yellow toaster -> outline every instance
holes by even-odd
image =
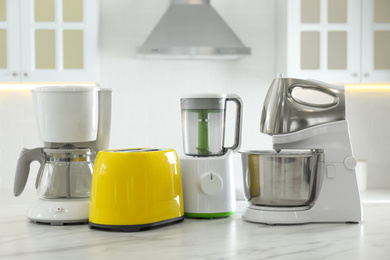
[[[171,149],[158,149],[137,148],[133,149],[109,150],[99,151],[94,166],[91,189],[89,219],[89,227],[102,229],[128,231],[138,231],[147,228],[177,222],[183,220],[184,216],[183,204],[182,181],[179,161],[175,150]]]

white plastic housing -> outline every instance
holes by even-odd
[[[205,214],[233,212],[236,210],[236,201],[233,168],[233,152],[229,149],[225,155],[217,157],[193,157],[187,156],[180,158],[180,163],[183,186],[184,212],[187,213],[196,213]]]
[[[68,223],[88,223],[89,215],[89,206],[90,202],[89,198],[85,199],[74,199],[70,200],[66,199],[59,199],[45,200],[37,199],[33,205],[28,209],[27,216],[31,221],[43,223],[49,223],[53,225],[62,225]]]
[[[98,87],[84,86],[51,86],[49,87],[40,87],[32,90],[33,103],[38,124],[38,129],[40,137],[43,142],[64,143],[87,142],[96,140],[98,128],[98,118],[99,114],[98,109]]]

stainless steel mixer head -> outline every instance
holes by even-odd
[[[345,120],[345,95],[344,86],[336,86],[316,81],[288,78],[275,78],[268,91],[264,104],[261,117],[260,128],[261,132],[271,135],[284,134],[299,131],[317,125],[341,120]],[[310,91],[314,93],[319,93],[327,97],[327,102],[319,102],[316,100],[309,100],[300,98],[297,94],[306,91]]]

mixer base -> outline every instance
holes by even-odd
[[[249,205],[245,210],[242,216],[243,219],[247,221],[252,222],[268,224],[300,224],[313,222],[311,218],[307,212],[307,208],[294,208],[298,210],[289,209],[283,210],[281,207],[276,210],[265,210],[264,207],[261,207],[253,205]]]

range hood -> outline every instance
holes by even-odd
[[[214,9],[210,4],[210,0],[173,0],[170,6],[146,40],[142,46],[137,48],[137,58],[146,59],[237,59],[251,54],[251,49],[245,46],[232,30]]]

